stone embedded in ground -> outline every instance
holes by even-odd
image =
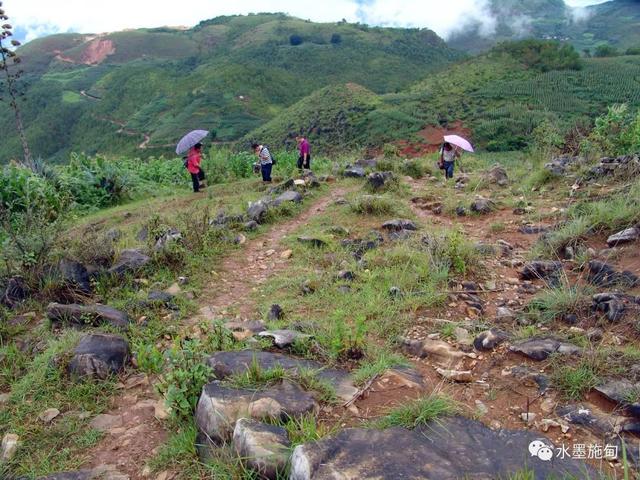
[[[247,212],[247,216],[250,221],[253,221],[259,224],[263,222],[265,219],[269,208],[266,202],[262,200],[258,200],[258,201],[250,203]]]
[[[365,170],[363,167],[359,166],[347,166],[344,171],[343,174],[344,177],[353,178],[363,178],[365,175]]]
[[[241,418],[252,418],[258,420],[278,420],[283,421],[289,418],[299,418],[305,415],[318,413],[319,406],[313,396],[296,385],[285,381],[263,390],[252,390],[229,388],[217,381],[204,385],[196,410],[196,424],[200,431],[216,442],[231,440],[236,421]]]
[[[334,226],[328,227],[325,231],[325,232],[330,234],[342,236],[346,236],[349,235],[350,231],[346,228],[342,226],[336,225],[338,226]]]
[[[470,347],[473,343],[473,339],[469,333],[469,331],[461,327],[455,327],[454,334],[456,338],[456,342],[459,346],[464,347]]]
[[[402,345],[405,350],[412,355],[422,358],[428,358],[445,366],[455,363],[464,358],[473,356],[473,354],[468,354],[457,349],[445,341],[432,339],[414,340],[401,338]]]
[[[108,271],[109,274],[119,276],[123,276],[127,274],[134,273],[145,267],[151,260],[151,258],[138,249],[128,249],[122,251],[119,256],[118,259]]]
[[[571,424],[581,426],[586,428],[598,436],[614,433],[619,433],[624,417],[622,417],[596,412],[582,404],[570,404],[556,407],[556,415]]]
[[[69,323],[78,326],[97,326],[102,323],[106,323],[119,328],[127,327],[130,323],[130,318],[126,313],[111,307],[103,305],[88,305],[68,304],[50,303],[47,307],[47,316],[53,323]]]
[[[386,378],[392,379],[410,388],[421,389],[425,387],[425,382],[421,373],[413,367],[405,366],[397,366],[386,370],[381,376],[379,380],[383,380]]]
[[[346,401],[350,399],[358,390],[353,383],[352,377],[345,371],[327,367],[321,363],[310,360],[300,359],[286,354],[254,350],[219,352],[214,354],[207,359],[207,363],[213,370],[216,378],[223,379],[231,375],[243,373],[249,369],[255,360],[263,371],[277,367],[281,367],[286,371],[292,373],[302,370],[309,370],[317,372],[316,377],[332,385],[338,397]]]
[[[488,171],[484,173],[483,178],[490,183],[496,184],[499,186],[506,186],[508,183],[508,176],[506,170],[500,165],[496,164],[491,167]]]
[[[573,478],[596,478],[594,469],[587,464],[578,460],[558,457],[549,462],[530,455],[529,446],[534,440],[540,440],[555,452],[555,447],[548,439],[528,430],[492,430],[480,422],[461,417],[444,417],[412,430],[397,427],[381,430],[354,428],[346,429],[331,437],[303,444],[295,448],[291,460],[291,471],[290,480],[313,480],[336,479],[344,480],[417,479],[441,480],[510,478],[526,466],[536,480],[573,475]]]
[[[615,234],[608,237],[607,242],[608,246],[611,247],[621,244],[633,242],[640,239],[640,228],[636,227],[631,227],[633,228],[628,228]]]
[[[515,319],[516,315],[514,311],[507,307],[498,307],[496,310],[496,318],[497,320],[506,321],[512,321]]]
[[[562,262],[553,261],[537,260],[526,264],[523,268],[520,273],[521,278],[525,280],[547,279],[558,274],[558,273],[562,268]]]
[[[315,237],[305,236],[301,236],[297,238],[298,242],[303,243],[301,244],[306,245],[318,248],[326,247],[327,245],[326,241],[323,240]]]
[[[457,216],[466,216],[467,214],[466,208],[462,206],[458,206],[457,208],[456,206],[455,212]]]
[[[101,432],[106,432],[114,428],[121,427],[123,426],[123,416],[121,415],[99,414],[91,420],[90,425],[91,429],[97,430]]]
[[[640,285],[640,278],[631,271],[624,271],[620,272],[607,263],[596,260],[591,260],[588,264],[588,281],[598,286],[602,287],[623,286],[631,288]]]
[[[148,295],[146,303],[144,301],[145,306],[149,304],[152,305],[160,305],[168,307],[174,307],[173,301],[174,297],[171,293],[155,290],[151,290]]]
[[[401,230],[399,231],[393,231],[389,232],[388,237],[390,241],[399,241],[406,240],[412,237],[413,236],[415,232],[411,230]]]
[[[366,251],[374,249],[378,247],[384,243],[384,239],[378,231],[373,230],[361,239],[345,239],[341,241],[341,245],[351,251],[356,259],[359,261]]]
[[[19,276],[14,276],[7,279],[3,290],[0,290],[0,303],[8,308],[12,309],[16,307],[29,296],[29,289],[23,278]]]
[[[519,227],[518,231],[521,233],[526,234],[538,234],[546,232],[550,229],[549,228],[544,226],[534,225],[525,225],[520,227]]]
[[[617,157],[605,157],[600,159],[599,163],[591,168],[587,173],[585,179],[589,181],[596,180],[600,177],[617,174],[620,175],[635,176],[640,170],[640,157],[637,152],[636,154],[625,155]]]
[[[278,206],[286,202],[299,203],[303,201],[303,197],[300,193],[296,191],[291,190],[283,193],[274,199],[273,204],[274,206]]]
[[[38,418],[44,423],[46,424],[51,423],[54,419],[60,415],[60,411],[58,409],[54,408],[49,408],[41,413]]]
[[[249,222],[244,223],[243,228],[247,231],[252,231],[257,229],[259,225],[258,224],[256,221],[252,220],[248,221]]]
[[[417,227],[413,221],[406,219],[394,219],[385,222],[382,224],[382,228],[390,231],[411,230],[416,231]]]
[[[508,372],[510,375],[519,380],[525,385],[532,382],[537,386],[538,390],[542,393],[546,392],[549,388],[550,384],[550,379],[539,371],[525,365],[519,365],[511,368]]]
[[[615,322],[621,320],[625,313],[626,307],[620,296],[615,293],[602,293],[593,295],[592,300],[592,306],[593,310],[604,314],[610,322]]]
[[[41,478],[38,480],[130,480],[129,476],[118,471],[114,465],[100,465],[100,466],[90,469],[75,471],[56,473]]]
[[[572,165],[578,163],[582,161],[581,157],[566,155],[562,155],[557,157],[552,158],[551,162],[549,162],[544,165],[544,169],[548,171],[554,175],[562,176],[566,173],[568,168]]]
[[[233,444],[236,452],[246,465],[264,478],[274,480],[285,472],[289,458],[290,443],[286,429],[280,426],[266,424],[249,419],[241,418],[236,423],[233,434]]]
[[[640,417],[640,383],[634,383],[625,378],[615,379],[609,378],[604,380],[593,389],[598,392],[610,400],[622,406],[627,413],[633,416]]]
[[[510,351],[523,354],[530,358],[540,361],[548,358],[550,354],[571,355],[581,354],[582,349],[576,345],[551,337],[536,337],[512,344],[510,347]]]
[[[6,433],[2,439],[0,451],[0,461],[5,462],[11,460],[14,456],[18,448],[20,439],[18,435],[10,433]]]
[[[171,228],[157,239],[153,250],[156,252],[160,252],[166,250],[171,245],[183,239],[181,232],[176,229]]]
[[[492,328],[481,333],[475,338],[473,343],[474,347],[478,350],[491,350],[495,348],[500,344],[509,338],[509,334],[501,330],[494,328]]]
[[[275,345],[280,348],[285,348],[292,345],[298,341],[305,340],[312,336],[307,334],[302,333],[292,330],[282,329],[277,330],[266,330],[258,333],[259,337],[268,337],[272,338]]]
[[[460,371],[462,370],[443,369],[437,367],[436,370],[437,373],[444,378],[450,380],[457,382],[464,383],[473,382],[472,372],[469,370]]]
[[[586,336],[588,340],[592,342],[596,342],[602,340],[604,335],[604,331],[600,328],[596,327],[590,329],[586,332]]]
[[[67,285],[80,291],[85,294],[89,294],[92,292],[92,288],[89,274],[85,266],[79,262],[67,259],[63,259],[58,264],[56,271],[62,281]]]
[[[90,334],[83,337],[75,349],[74,354],[68,368],[70,373],[83,377],[95,377],[101,379],[107,378],[110,374],[114,374],[120,372],[129,360],[129,348],[128,344],[124,338],[118,335],[110,334]]]
[[[478,197],[470,204],[470,211],[481,214],[487,214],[492,212],[496,208],[495,204],[492,200],[482,197]]]
[[[223,326],[228,329],[232,331],[249,331],[252,333],[258,333],[265,330],[266,326],[263,322],[259,321],[227,321]]]

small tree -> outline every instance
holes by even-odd
[[[9,39],[13,34],[11,25],[6,22],[10,19],[2,8],[2,1],[0,1],[0,21],[5,22],[0,27],[0,69],[4,77],[0,82],[0,101],[5,100],[5,94],[8,101],[9,105],[14,112],[17,131],[22,145],[23,153],[23,164],[35,172],[35,165],[32,158],[26,138],[20,110],[17,99],[25,94],[19,91],[17,82],[23,71],[18,69],[21,59],[12,49],[8,48],[7,43],[10,43],[13,48],[18,47],[20,42],[14,39]]]

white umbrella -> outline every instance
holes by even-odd
[[[186,134],[178,143],[176,149],[176,153],[180,155],[188,151],[192,147],[203,140],[209,133],[208,131],[204,130],[195,130]]]
[[[457,135],[444,135],[444,141],[457,146],[468,152],[474,152],[473,148],[469,141]]]

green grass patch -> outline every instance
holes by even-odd
[[[378,428],[386,428],[399,426],[411,429],[437,419],[443,416],[453,415],[460,412],[460,407],[450,398],[441,394],[432,394],[428,396],[418,399],[394,409],[374,424]]]

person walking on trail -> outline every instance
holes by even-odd
[[[310,152],[310,145],[308,139],[301,135],[296,137],[299,149],[299,156],[297,166],[299,170],[306,169],[310,170],[310,159],[311,161]]]
[[[256,143],[252,144],[252,148],[257,156],[260,167],[263,182],[268,183],[272,182],[271,174],[273,163],[272,157],[267,147]]]
[[[440,150],[440,155],[439,164],[440,168],[444,170],[446,179],[453,178],[455,161],[460,158],[460,154],[456,147],[447,142],[444,142]]]
[[[193,186],[193,192],[199,192],[201,187],[202,188],[206,187],[204,172],[201,167],[202,153],[202,143],[198,143],[189,149],[186,164],[187,169],[191,175]]]

